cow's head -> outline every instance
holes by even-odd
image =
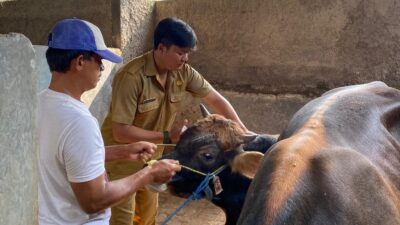
[[[214,172],[223,165],[228,165],[228,169],[241,174],[247,177],[252,178],[255,174],[263,156],[262,153],[254,151],[244,151],[242,145],[248,143],[256,138],[256,135],[246,135],[242,128],[234,121],[227,119],[220,115],[212,114],[190,126],[181,136],[180,140],[174,151],[163,157],[170,158],[179,160],[180,164],[184,165],[196,170],[200,171],[205,174]],[[193,192],[204,178],[204,177],[186,169],[182,169],[169,184],[170,191],[174,194],[186,197]]]

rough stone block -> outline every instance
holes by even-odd
[[[238,0],[177,0],[173,1],[156,1],[156,21],[172,16],[183,19],[193,27],[198,37],[198,50],[191,55],[190,63],[218,89],[249,93],[272,94],[298,94],[315,97],[330,89],[340,86],[380,80],[394,87],[400,88],[399,43],[400,35],[398,21],[400,17],[399,11],[400,7],[397,0],[382,1],[378,0],[364,1],[355,0],[341,1],[333,1],[323,0],[319,1],[263,0],[246,1]]]
[[[37,109],[37,93],[34,50],[29,40],[22,34],[10,33],[12,34],[0,35],[0,131],[0,166],[0,224],[37,224],[37,153],[36,124],[35,124]]]

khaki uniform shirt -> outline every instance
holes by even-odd
[[[153,50],[143,55],[134,59],[128,63],[118,71],[114,78],[112,86],[112,100],[110,109],[101,129],[105,145],[119,144],[112,138],[112,122],[136,126],[147,130],[160,131],[170,130],[174,122],[181,105],[185,92],[189,92],[196,97],[204,97],[211,91],[212,87],[199,73],[190,66],[187,63],[177,70],[168,72],[166,84],[164,89],[157,80],[158,76],[153,56]],[[136,166],[126,166],[138,163],[119,162],[107,163],[107,169],[116,171],[128,175],[141,169],[143,164]],[[156,152],[155,158],[160,157],[162,152]],[[117,167],[121,169],[114,169]]]

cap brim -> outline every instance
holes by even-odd
[[[93,51],[97,54],[102,57],[102,58],[115,63],[121,63],[123,60],[123,58],[115,54],[108,50],[95,50],[97,51]]]

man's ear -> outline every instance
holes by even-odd
[[[79,56],[72,60],[71,59],[70,68],[72,70],[81,71],[83,69],[83,65],[85,64],[84,56],[83,55],[79,55]]]
[[[157,50],[161,51],[159,52],[164,52],[168,49],[167,46],[163,45],[165,44],[159,43],[157,47]]]
[[[247,151],[249,152],[245,152],[241,153],[234,158],[231,167],[232,167],[232,171],[237,172],[249,178],[253,179],[262,161],[264,155],[262,153],[253,151]]]

